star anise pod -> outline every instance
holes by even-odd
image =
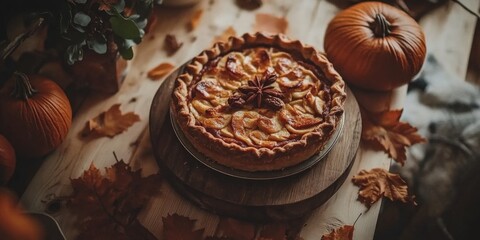
[[[283,100],[284,96],[282,92],[275,90],[273,84],[277,78],[277,74],[270,71],[265,71],[262,77],[255,76],[253,80],[248,81],[248,85],[240,86],[238,90],[241,93],[232,96],[228,100],[229,105],[237,108],[243,106],[244,104],[248,104],[252,103],[259,108],[263,105],[270,108],[274,110],[278,110],[284,106]]]

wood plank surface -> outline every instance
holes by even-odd
[[[479,43],[473,43],[473,36],[477,22],[477,18],[473,15],[469,13],[458,4],[450,0],[446,5],[435,10],[430,14],[421,19],[420,23],[425,31],[427,43],[427,52],[433,54],[444,67],[452,74],[457,75],[460,79],[464,79],[467,73],[468,64],[470,52],[472,48],[472,44],[478,45]],[[471,10],[478,12],[480,5],[480,1],[476,0],[463,0],[462,2]]]
[[[166,61],[180,65],[212,44],[213,37],[219,35],[227,28],[232,25],[238,34],[251,31],[255,18],[255,13],[267,13],[286,18],[289,23],[287,34],[323,50],[323,35],[329,20],[334,16],[338,9],[327,1],[298,0],[264,1],[264,5],[256,11],[241,10],[231,1],[216,0],[212,1],[205,0],[189,8],[162,8],[155,12],[159,18],[154,31],[145,37],[144,41],[136,50],[131,68],[119,92],[113,95],[92,95],[85,101],[75,117],[68,136],[63,144],[54,152],[47,157],[21,198],[21,202],[28,210],[40,212],[45,211],[46,203],[53,196],[65,196],[71,192],[70,179],[78,177],[93,163],[101,169],[114,163],[113,150],[121,158],[125,159],[135,168],[142,168],[145,175],[157,172],[158,167],[153,156],[148,129],[148,115],[154,94],[162,82],[149,80],[146,76],[147,71],[158,64]],[[454,73],[464,77],[476,22],[475,18],[452,2],[425,16],[421,21],[427,35],[427,49],[434,54]],[[358,216],[363,213],[355,226],[354,239],[373,239],[377,218],[382,204],[375,204],[368,210],[356,200],[358,188],[346,180],[336,194],[324,205],[312,211],[300,233],[304,240],[320,239],[322,235],[343,224],[352,224]],[[200,209],[176,193],[167,182],[159,186],[162,193],[151,200],[138,219],[156,236],[162,240],[162,217],[172,213],[177,213],[197,220],[195,224],[196,228],[205,228],[205,236],[213,235],[217,230],[219,216]],[[125,132],[113,138],[100,138],[88,141],[78,136],[88,119],[92,118],[116,103],[121,103],[122,111],[132,111],[140,115],[141,120]],[[361,170],[377,167],[388,169],[390,165],[390,160],[385,153],[375,152],[362,145],[357,153],[356,160],[347,179]],[[78,231],[74,218],[65,208],[53,215],[69,239],[73,239]],[[165,35],[170,33],[177,36],[178,40],[184,43],[177,53],[169,57],[162,49]],[[204,12],[198,28],[189,33],[186,26],[192,13],[201,8]],[[403,99],[399,97],[391,101],[391,106],[403,107]],[[473,9],[478,9],[480,0],[468,0],[469,6]]]

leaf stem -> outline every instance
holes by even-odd
[[[118,164],[119,160],[114,150],[113,153],[115,159]]]
[[[95,185],[93,188],[93,192],[95,196],[100,204],[100,205],[109,218],[111,218],[114,222],[120,226],[125,229],[126,227],[123,223],[116,219],[115,216],[110,213],[106,208],[106,207],[102,201],[96,190]]]

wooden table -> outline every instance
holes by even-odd
[[[87,98],[77,112],[67,138],[61,146],[47,157],[21,197],[22,204],[30,211],[44,212],[45,202],[53,194],[57,196],[67,195],[71,192],[70,179],[79,177],[92,163],[100,169],[114,164],[113,151],[135,168],[142,168],[146,175],[157,172],[158,168],[152,153],[148,128],[148,117],[152,99],[162,81],[152,81],[146,77],[146,72],[158,64],[166,61],[180,65],[211,45],[213,37],[220,34],[231,25],[238,34],[251,31],[255,18],[255,14],[261,12],[285,17],[289,23],[288,34],[323,51],[323,34],[330,19],[339,11],[337,7],[326,1],[301,0],[265,1],[263,6],[255,11],[240,10],[232,1],[204,1],[192,7],[181,9],[160,9],[155,12],[159,17],[155,30],[145,37],[144,41],[137,49],[129,72],[119,92],[109,96],[95,94]],[[373,239],[381,203],[374,204],[369,211],[356,200],[358,189],[348,179],[363,169],[381,168],[388,169],[391,162],[385,153],[373,151],[361,145],[352,168],[346,181],[329,201],[311,213],[300,233],[303,239],[320,239],[322,235],[343,224],[352,224],[359,215],[364,213],[355,225],[354,239]],[[461,77],[465,77],[477,19],[455,3],[449,3],[423,17],[420,22],[426,32],[428,52],[434,54],[449,71]],[[162,218],[171,213],[177,213],[197,220],[196,227],[205,229],[205,236],[214,235],[219,221],[219,216],[200,209],[176,193],[166,181],[160,186],[161,194],[151,200],[139,219],[152,233],[162,239]],[[141,120],[125,132],[111,139],[106,137],[88,141],[83,140],[78,136],[86,122],[116,103],[121,103],[122,112],[132,111],[140,115]],[[73,239],[78,230],[74,224],[74,219],[68,210],[64,209],[54,215],[68,239]],[[184,44],[177,53],[169,58],[162,49],[164,37],[168,33],[176,35]],[[381,105],[377,108],[402,108],[406,89],[402,87],[387,97],[391,100],[389,106]],[[204,13],[198,28],[190,33],[186,26],[193,13],[199,9],[203,9]],[[480,0],[462,0],[471,9],[477,10],[480,4]]]

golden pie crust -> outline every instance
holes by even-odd
[[[173,94],[172,109],[174,117],[187,139],[204,155],[222,165],[236,169],[248,171],[264,171],[279,170],[299,164],[320,151],[338,127],[344,110],[345,95],[345,83],[323,54],[319,53],[312,47],[289,39],[283,35],[267,35],[260,33],[231,37],[227,43],[217,43],[210,49],[204,51],[192,60],[177,79]]]

